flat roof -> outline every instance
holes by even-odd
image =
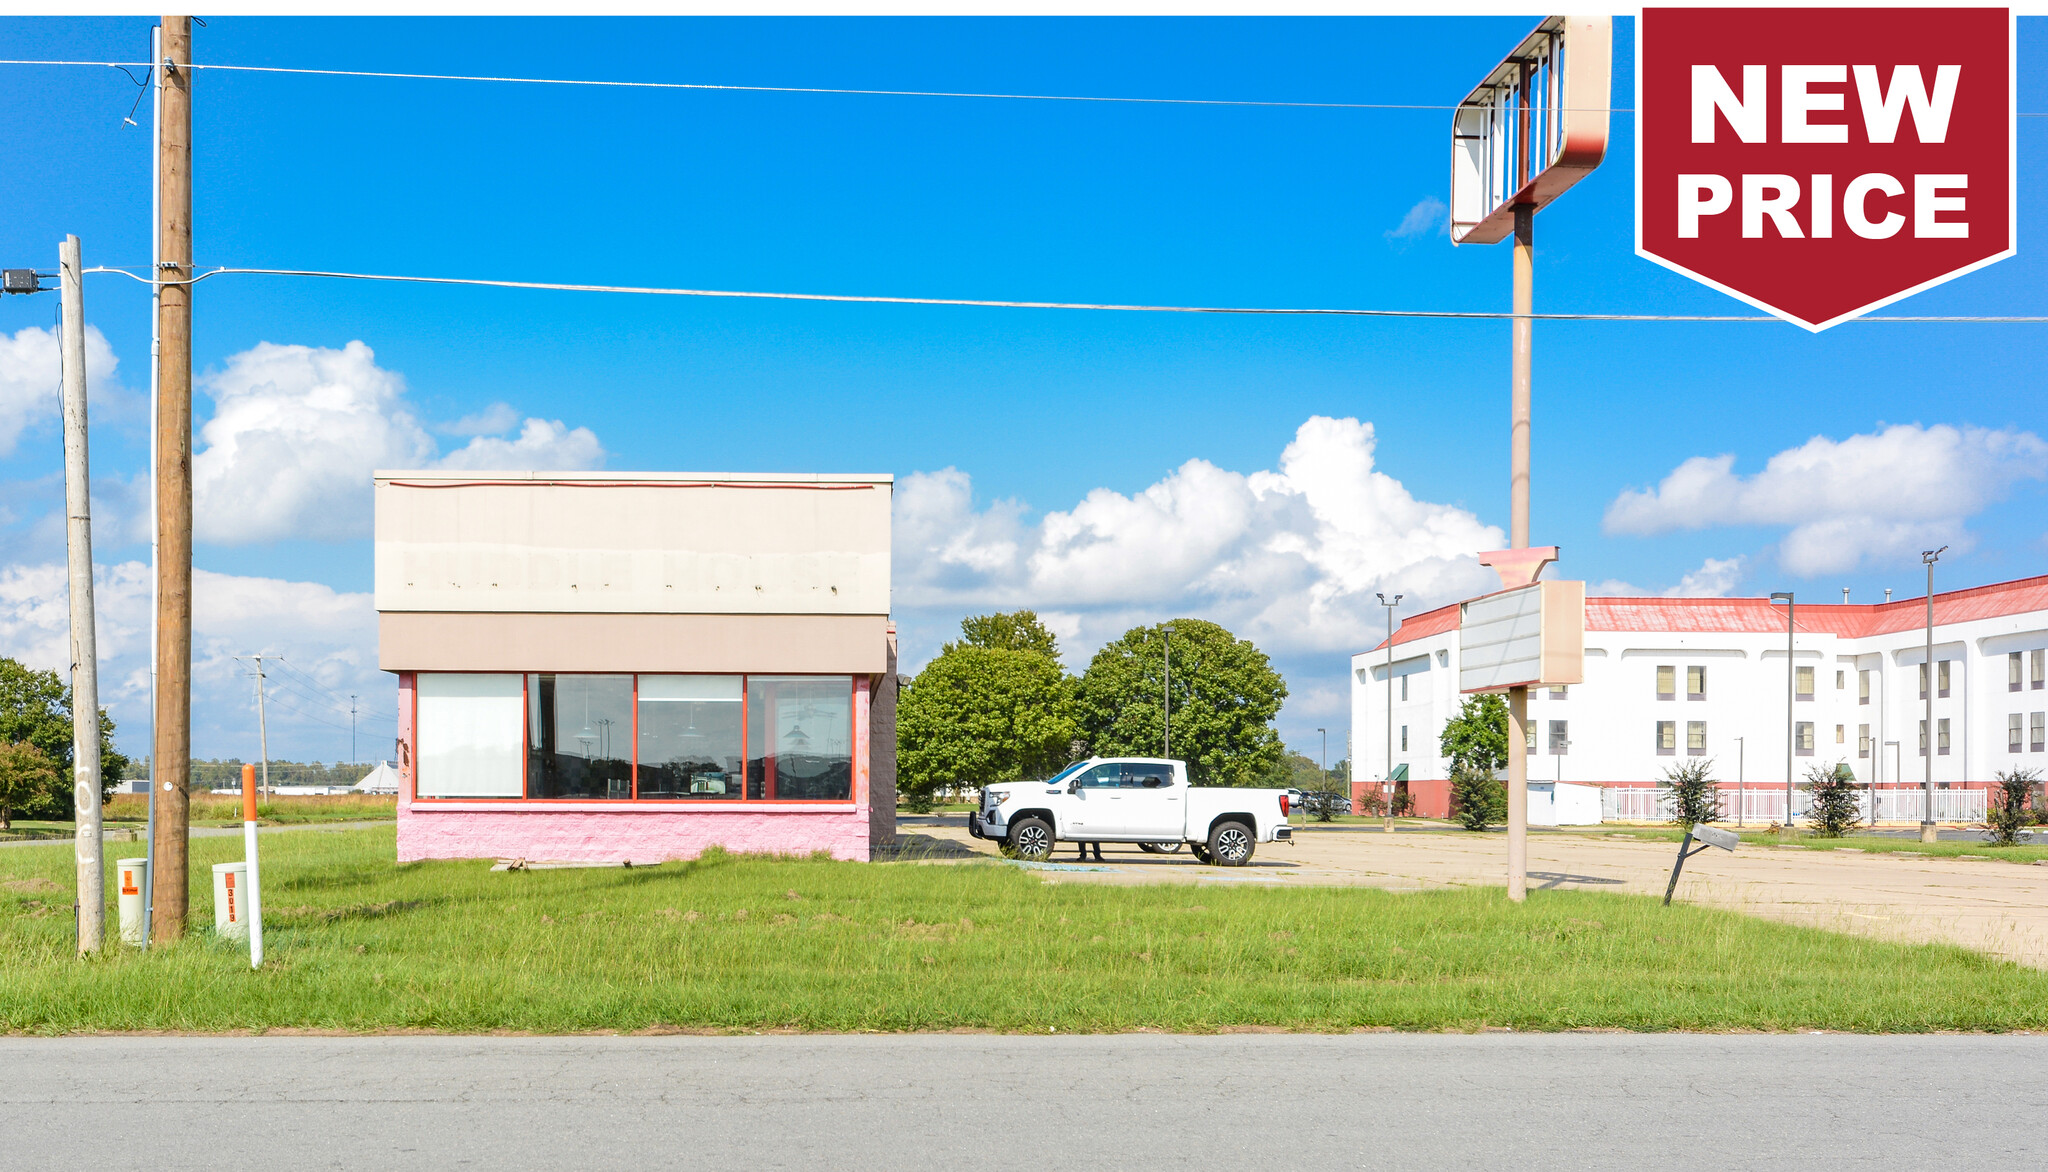
[[[372,474],[375,481],[398,480],[464,484],[575,484],[579,485],[638,484],[893,484],[893,474],[646,471],[545,471],[527,470],[507,471],[430,469],[426,470],[375,470]]]

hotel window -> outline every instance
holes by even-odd
[[[1846,726],[1839,723],[1836,727],[1836,744],[1844,744],[1846,739]]]
[[[1924,700],[1928,697],[1928,665],[1923,663],[1918,666],[1919,678],[1919,689],[1918,698]]]
[[[2041,690],[2044,685],[2044,678],[2048,678],[2048,651],[2037,649],[2030,652],[2030,687],[2035,690]]]
[[[1797,722],[1795,726],[1796,746],[1797,755],[1812,755],[1814,751],[1814,724],[1810,722]]]
[[[1797,700],[1808,701],[1813,700],[1815,688],[1814,668],[1810,666],[1795,667],[1795,692]]]
[[[1409,746],[1408,739],[1409,726],[1403,724],[1400,728],[1400,750],[1404,752],[1408,751]]]
[[[1706,666],[1688,666],[1687,671],[1687,692],[1688,700],[1704,700],[1706,695]]]
[[[1568,687],[1565,685],[1555,685],[1549,688],[1549,695],[1552,700],[1563,700],[1568,698]]]
[[[1917,722],[1918,728],[1918,749],[1919,755],[1926,756],[1928,751],[1927,723],[1924,719]]]
[[[1939,697],[1946,698],[1951,695],[1951,660],[1939,660],[1937,666],[1937,689]]]
[[[1676,690],[1676,667],[1671,665],[1661,665],[1656,668],[1656,692],[1658,700],[1670,700],[1675,698]]]
[[[852,679],[848,677],[799,677],[749,676],[747,682],[748,731],[747,798],[771,800],[849,800],[852,795]]]
[[[632,791],[633,676],[629,675],[527,675],[526,717],[527,731],[526,796],[530,798],[631,799]]]
[[[638,752],[637,778],[638,796],[643,799],[738,800],[744,769],[743,679],[736,675],[643,675],[638,678],[636,703]]]
[[[2009,691],[2016,692],[2022,690],[2023,682],[2022,652],[2015,651],[2008,654],[2008,685]]]
[[[2023,719],[2021,713],[2011,713],[2008,719],[2008,751],[2012,753],[2018,753],[2023,751]]]
[[[1938,755],[1949,755],[1951,744],[1950,729],[1951,723],[1950,718],[1939,718],[1937,726],[1938,746],[1937,751]]]
[[[1693,756],[1705,755],[1706,750],[1706,721],[1688,721],[1687,726],[1687,754]]]
[[[1406,702],[1409,698],[1409,676],[1405,674],[1399,677],[1400,681],[1400,699]]]
[[[1836,690],[1844,690],[1846,686],[1846,674],[1845,670],[1837,670],[1836,675]]]
[[[1656,726],[1656,751],[1658,755],[1674,755],[1676,751],[1676,721],[1657,721]]]
[[[1870,682],[1871,672],[1867,669],[1862,669],[1858,671],[1859,685],[1859,704],[1866,705],[1870,703],[1871,691]]]
[[[1870,724],[1859,724],[1858,754],[1859,758],[1869,758],[1871,751],[1871,745]]]
[[[1524,729],[1525,733],[1525,747],[1527,752],[1535,753],[1537,749],[1537,738],[1536,725],[1534,721],[1525,721]]]
[[[2032,752],[2044,752],[2044,734],[2048,734],[2048,713],[2038,711],[2031,713],[2029,720],[2029,745]]]
[[[1566,754],[1569,745],[1568,732],[1568,722],[1561,720],[1548,721],[1548,741],[1550,754],[1560,756]]]

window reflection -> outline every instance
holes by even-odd
[[[633,678],[629,675],[566,675],[536,674],[527,676],[527,797],[532,798],[579,798],[624,799],[631,798],[632,763]]]
[[[641,675],[638,693],[638,791],[642,799],[739,800],[743,760],[742,688],[740,676]]]
[[[751,676],[747,679],[749,743],[747,769],[747,797],[768,800],[849,800],[852,795],[852,678]]]

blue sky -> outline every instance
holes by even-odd
[[[1451,562],[1506,523],[1507,324],[1089,313],[648,298],[223,276],[197,289],[197,410],[220,486],[195,559],[220,602],[203,635],[196,751],[252,756],[252,714],[231,651],[280,650],[309,677],[272,736],[277,756],[347,756],[345,694],[388,714],[395,685],[374,670],[365,458],[549,460],[627,469],[893,471],[923,520],[898,526],[898,616],[913,665],[976,609],[1036,604],[1084,654],[1134,621],[1213,616],[1272,649],[1294,689],[1281,730],[1299,748],[1344,725],[1345,656],[1370,644],[1379,588],[1437,606],[1476,582]],[[525,86],[202,73],[195,114],[196,244],[200,263],[623,284],[1105,302],[1506,309],[1508,249],[1450,246],[1427,203],[1446,197],[1446,112],[1185,106]],[[1918,591],[1921,543],[1950,544],[1944,587],[2042,571],[2043,326],[1847,324],[1815,337],[1789,325],[1541,323],[1537,328],[1534,532],[1596,589],[1876,596]],[[1458,19],[217,19],[194,35],[198,61],[373,70],[792,86],[1451,104],[1534,23],[1535,16]],[[50,268],[62,233],[81,235],[88,265],[147,263],[149,133],[121,123],[137,90],[116,70],[0,67],[0,153],[15,168],[0,226],[0,263]],[[0,653],[61,659],[60,438],[35,347],[56,306],[40,297],[0,300],[0,499]],[[143,286],[99,276],[87,283],[88,316],[119,368],[95,372],[99,558],[109,586],[110,699],[132,751],[144,750],[135,561],[148,355]],[[1632,255],[1632,120],[1619,115],[1605,166],[1537,219],[1539,310],[1746,313],[1746,307]],[[0,20],[0,57],[133,61],[146,55],[150,20]],[[1902,303],[1899,313],[2048,313],[2048,267],[2024,239],[2017,257]],[[357,396],[351,414],[308,419],[302,467],[279,468],[239,419],[338,386]],[[2021,110],[2048,111],[2048,20],[2020,21]],[[2021,120],[2020,223],[2041,219],[2047,119]],[[1631,105],[1632,22],[1617,27],[1616,106]],[[364,723],[364,757],[383,756],[390,726]],[[1080,540],[1040,525],[1048,513],[1080,527]]]

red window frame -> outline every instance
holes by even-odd
[[[845,798],[788,798],[773,796],[772,777],[763,785],[769,796],[749,798],[745,764],[751,760],[751,704],[749,682],[754,675],[813,680],[843,680],[848,683],[850,698],[858,699],[858,677],[855,673],[745,672],[613,672],[485,671],[413,671],[411,735],[408,751],[413,756],[412,801],[416,803],[580,804],[585,803],[618,803],[620,799],[583,797],[537,798],[525,794],[530,760],[531,689],[526,680],[533,675],[578,676],[626,675],[630,678],[632,698],[630,796],[623,801],[639,804],[638,712],[639,680],[642,675],[687,675],[738,676],[740,681],[742,777],[738,795],[720,801],[782,806],[806,806],[844,804],[857,800],[852,792]],[[419,734],[419,678],[428,675],[458,675],[515,675],[521,680],[520,793],[517,797],[425,796],[420,794],[420,767],[416,745]],[[849,704],[848,745],[858,746],[858,702]],[[700,803],[689,800],[660,799],[661,808],[685,811]],[[857,760],[853,773],[859,773]]]

